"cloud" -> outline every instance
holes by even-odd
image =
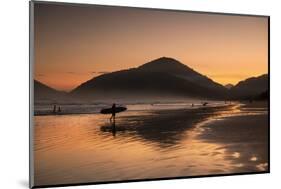
[[[46,75],[42,74],[35,74],[35,76],[40,77],[44,77]]]
[[[65,73],[72,74],[76,74],[78,73],[72,72],[67,72]]]
[[[109,73],[111,72],[104,71],[100,71],[86,72],[81,72],[67,71],[68,72],[63,72],[67,74],[78,75],[90,75],[88,74],[93,75],[91,74],[99,75]]]
[[[82,75],[89,74],[89,72],[79,72],[67,71],[69,72],[64,72],[68,74],[78,75]]]
[[[242,78],[247,77],[247,75],[239,74],[217,74],[213,75],[208,75],[209,77],[218,78]]]
[[[102,74],[111,73],[106,71],[102,71],[96,72],[95,71],[91,73],[98,74]]]

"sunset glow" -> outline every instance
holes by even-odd
[[[114,7],[92,6],[88,7],[82,6],[36,4],[35,9],[35,69],[34,78],[56,89],[69,91],[88,80],[103,73],[137,67],[154,59],[165,56],[174,58],[215,81],[224,85],[230,83],[235,84],[240,81],[253,76],[257,76],[268,72],[268,21],[266,17],[237,16],[170,11]]]

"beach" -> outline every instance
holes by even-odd
[[[263,112],[266,104],[257,103],[255,104],[249,104],[241,107],[241,110],[247,112],[244,114],[224,118],[220,120],[209,123],[202,127],[205,131],[200,134],[199,138],[207,142],[214,142],[223,145],[226,150],[226,158],[229,159],[237,164],[237,172],[249,172],[264,171],[268,171],[268,145],[269,125],[268,114]]]
[[[239,173],[268,172],[268,111],[266,102],[256,102],[249,104],[236,102],[219,106],[212,106],[188,108],[162,108],[126,111],[117,115],[115,124],[109,122],[110,115],[92,114],[48,115],[34,117],[35,129],[34,144],[35,184],[39,186],[47,185],[49,183],[56,184],[98,182],[175,177]]]

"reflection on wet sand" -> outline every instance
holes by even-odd
[[[161,147],[171,147],[182,141],[183,136],[185,138],[187,137],[185,131],[190,130],[198,124],[210,119],[210,118],[218,115],[222,111],[224,111],[225,107],[211,107],[209,108],[192,109],[177,111],[179,110],[164,110],[143,115],[127,115],[123,116],[116,120],[116,130],[120,135],[122,137],[130,136],[131,137],[139,137],[143,140],[150,142],[152,144],[158,145]],[[105,122],[100,129],[103,132],[111,131],[112,126],[110,122]]]
[[[99,129],[103,132],[109,132],[113,134],[111,135],[115,137],[116,133],[116,122],[114,122],[116,121],[112,122],[109,124],[105,126],[103,126]]]
[[[109,123],[107,116],[101,115],[39,116],[35,117],[35,169],[35,182],[39,185],[50,183],[57,184],[136,179],[201,175],[229,173],[263,171],[267,170],[267,109],[263,107],[256,108],[244,106],[239,103],[222,107],[211,107],[195,109],[181,110],[143,111],[128,112],[118,115],[115,123]]]

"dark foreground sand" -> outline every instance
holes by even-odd
[[[268,120],[268,114],[262,114],[260,115],[245,115],[229,117],[218,121],[215,121],[205,125],[204,127],[207,128],[199,137],[203,140],[209,142],[219,143],[223,145],[230,155],[225,157],[235,161],[239,165],[236,172],[247,172],[264,171],[268,171],[268,133],[269,129]]]

